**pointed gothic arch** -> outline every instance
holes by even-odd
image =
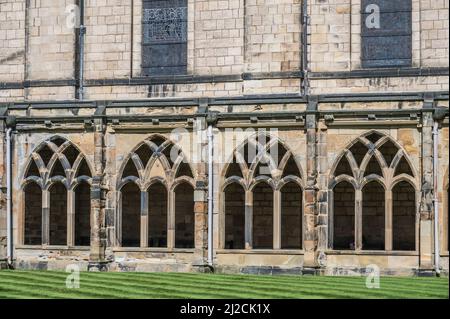
[[[117,188],[119,193],[118,200],[119,221],[117,223],[119,230],[119,243],[122,247],[161,248],[194,248],[195,231],[194,204],[195,173],[188,161],[187,157],[177,145],[163,136],[155,133],[134,147],[122,164],[119,173]],[[188,194],[176,194],[184,187],[190,188]],[[133,218],[125,220],[130,213]],[[189,213],[184,210],[185,206],[189,208]],[[185,215],[178,214],[182,209]],[[128,199],[133,198],[133,203]]]
[[[399,218],[394,214],[398,211],[397,202],[393,201],[393,192],[398,190],[393,188],[399,183],[407,183],[413,187],[408,189],[414,195],[420,189],[416,171],[407,153],[400,144],[388,136],[375,130],[371,130],[352,141],[339,155],[331,168],[329,182],[330,193],[329,212],[329,237],[330,247],[337,249],[343,249],[349,247],[359,250],[363,249],[376,250],[412,250],[411,239],[416,231],[416,218],[412,224],[411,219]],[[351,221],[355,225],[344,232],[340,224],[343,211],[347,215],[347,210],[341,207],[349,207],[348,196],[341,196],[339,186],[343,183],[354,186],[355,194],[351,199],[354,203],[351,208],[354,212]],[[407,244],[399,244],[399,236],[395,237],[399,229],[407,230],[409,235]],[[414,205],[413,213],[415,219],[417,212],[417,203],[414,199],[411,204]],[[355,245],[350,245],[352,237]],[[357,197],[361,198],[361,202],[357,202]]]
[[[265,133],[257,133],[245,139],[234,151],[229,162],[222,172],[221,197],[221,222],[224,226],[221,230],[221,247],[225,249],[302,249],[303,245],[303,174],[299,159],[281,139]]]
[[[90,186],[92,182],[92,171],[91,166],[87,158],[79,148],[69,140],[59,135],[55,135],[43,141],[32,152],[23,172],[22,191],[23,210],[21,213],[24,221],[21,242],[25,245],[83,246],[89,246],[90,228]],[[30,215],[32,211],[35,222],[30,224]],[[80,200],[77,196],[81,196],[80,189],[82,189],[83,196]],[[34,204],[29,203],[29,198],[33,198]],[[40,216],[40,223],[38,220],[37,216]]]

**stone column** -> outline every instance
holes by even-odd
[[[67,192],[67,244],[70,248],[71,247],[75,246],[75,193],[72,189]]]
[[[199,116],[195,121],[192,141],[194,141],[190,148],[192,152],[189,157],[193,159],[192,167],[197,170],[197,179],[194,194],[195,235],[195,248],[193,265],[198,272],[206,272],[210,271],[208,264],[208,188],[207,186],[208,174],[212,174],[215,172],[208,172],[207,160],[208,156],[208,142],[206,134],[205,135],[207,122],[205,117]],[[207,105],[206,101],[202,101],[200,107],[206,111]]]
[[[427,111],[426,108],[432,107],[433,103],[432,101],[428,102],[425,102],[423,115],[422,116],[422,179],[420,210],[420,219],[419,234],[420,238],[419,242],[420,262],[420,270],[425,272],[432,271],[433,267],[433,183],[433,116],[432,110]]]
[[[328,203],[329,199],[328,180],[328,165],[327,142],[327,131],[328,127],[323,119],[319,123],[317,142],[317,155],[318,177],[318,185],[319,189],[317,195],[317,211],[318,215],[317,220],[317,252],[316,256],[318,265],[322,267],[326,266],[326,257],[325,252],[328,248],[329,236],[329,208]]]
[[[277,250],[281,249],[281,191],[279,190],[275,190],[274,193],[274,198],[273,202],[274,208],[273,207],[274,212],[273,221],[273,250]]]
[[[334,228],[333,230],[334,224],[334,195],[333,191],[329,191],[328,194],[330,206],[329,204],[328,209],[328,243],[327,243],[329,248],[331,249],[335,248],[333,247],[334,239]]]
[[[386,209],[385,216],[385,250],[388,251],[392,251],[393,247],[393,207],[392,190],[386,190],[385,193],[385,206],[386,204],[385,211]]]
[[[104,125],[102,116],[94,119],[94,142],[95,146],[94,155],[94,169],[93,180],[91,188],[91,245],[89,265],[89,270],[99,271],[106,270],[107,264],[105,256],[106,244],[105,219],[105,209],[106,189],[103,184],[105,158],[104,153],[105,123]],[[97,111],[102,110],[101,106]]]
[[[246,191],[245,198],[245,249],[250,250],[253,248],[253,192],[251,191]]]
[[[140,247],[143,248],[147,248],[148,246],[148,237],[149,221],[148,214],[149,216],[148,203],[149,199],[148,196],[148,192],[146,191],[141,191],[141,201],[140,205],[141,209],[140,208],[141,213],[140,226]]]
[[[356,189],[355,192],[355,249],[358,251],[362,250],[363,246],[362,239],[362,209],[363,211],[362,202],[362,198],[363,194],[361,189]]]
[[[304,240],[304,269],[317,268],[316,251],[317,244],[316,227],[316,195],[317,185],[316,187],[317,175],[316,158],[317,154],[316,149],[316,141],[317,137],[316,130],[317,129],[316,120],[317,101],[312,98],[309,102],[307,111],[306,120],[307,153],[306,178],[304,212],[305,229]]]
[[[174,190],[169,190],[168,195],[168,224],[167,243],[168,249],[172,249],[175,248],[175,226],[176,228],[175,221],[175,194]]]
[[[194,203],[195,225],[195,246],[194,259],[193,266],[197,268],[197,270],[201,272],[206,271],[207,267],[208,237],[208,210],[207,191],[204,187],[204,183],[198,182],[195,189],[194,194]]]
[[[50,243],[50,193],[48,189],[46,189],[42,191],[42,245],[47,247]]]

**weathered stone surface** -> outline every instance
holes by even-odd
[[[438,158],[438,216],[433,216],[433,110],[424,107],[448,107],[448,1],[411,0],[411,69],[362,70],[361,0],[308,0],[307,18],[302,16],[302,0],[192,0],[167,2],[172,7],[183,7],[179,21],[167,35],[142,25],[145,14],[143,2],[93,1],[87,1],[84,67],[85,102],[75,101],[77,87],[76,28],[68,26],[66,8],[76,1],[62,1],[56,5],[47,1],[4,0],[0,3],[0,236],[0,264],[6,257],[6,128],[13,127],[12,184],[14,267],[25,269],[63,269],[72,263],[90,271],[208,271],[208,214],[212,214],[213,260],[215,272],[270,274],[362,274],[370,264],[378,264],[384,274],[412,274],[433,270],[434,248],[433,218],[439,218],[443,273],[448,272],[448,116],[440,123]],[[269,142],[282,146],[277,163],[249,163],[231,166],[227,165],[261,128],[271,129]],[[182,41],[182,52],[173,52],[186,74],[180,77],[157,72],[159,56],[149,56],[141,49],[164,42],[174,44],[176,39]],[[214,126],[214,171],[208,172],[207,145],[206,125]],[[182,151],[184,164],[168,155],[176,146]],[[213,176],[213,194],[207,193],[209,173]],[[308,21],[307,46],[301,36]],[[213,211],[208,213],[208,194],[214,203]],[[399,241],[409,249],[397,252]],[[160,66],[172,67],[165,56]],[[83,183],[89,192],[78,192]],[[145,72],[146,59],[152,60]]]

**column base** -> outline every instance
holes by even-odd
[[[6,270],[11,268],[9,266],[7,260],[0,260],[0,270]]]
[[[433,269],[420,269],[416,271],[416,276],[421,277],[436,277],[437,275],[436,271]]]
[[[307,275],[314,276],[320,276],[325,274],[325,270],[323,268],[317,267],[304,267],[301,272],[303,276],[309,276]]]
[[[108,264],[109,266],[109,262],[89,262],[88,267],[88,271],[91,272],[107,272],[109,269]]]
[[[195,272],[200,273],[211,274],[215,272],[215,268],[207,264],[193,264],[192,266],[192,270]]]

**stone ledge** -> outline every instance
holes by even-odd
[[[419,252],[413,251],[410,252],[406,251],[354,251],[336,250],[332,250],[323,252],[327,255],[347,255],[368,256],[419,256]]]
[[[164,248],[126,248],[118,247],[116,248],[112,248],[113,253],[114,252],[135,253],[145,252],[152,253],[186,253],[193,254],[195,251],[195,249],[190,249],[176,248],[172,249]]]
[[[219,249],[221,250],[216,250],[214,251],[218,254],[245,254],[266,255],[304,255],[304,251],[302,250],[244,250],[246,249],[240,250],[233,250]]]
[[[259,275],[303,275],[303,267],[284,268],[276,266],[246,266],[242,267],[230,265],[218,265],[214,268],[216,274],[236,274]]]
[[[90,247],[80,247],[74,246],[76,247],[58,246],[33,246],[17,245],[14,249],[19,251],[22,250],[27,251],[25,250],[34,251],[84,251],[90,251]]]

